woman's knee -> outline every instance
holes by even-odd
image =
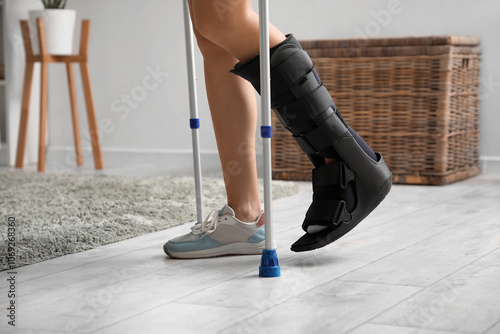
[[[194,32],[197,42],[198,47],[205,60],[213,59],[211,58],[219,59],[228,53],[222,48],[211,41],[202,36],[196,27],[194,27]]]
[[[231,34],[236,32],[251,11],[251,1],[247,0],[216,0],[212,1],[200,0],[193,0],[194,13],[193,18],[194,25],[199,34],[206,39],[216,44],[224,44],[225,39],[231,38]]]

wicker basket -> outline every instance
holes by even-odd
[[[479,108],[479,73],[480,61],[479,38],[460,36],[431,37],[302,41],[302,45],[310,55],[322,80],[348,124],[359,133],[374,150],[381,152],[392,173],[394,183],[423,184],[445,184],[479,174],[479,146],[478,142]],[[298,180],[310,180],[312,165],[283,126],[273,117],[275,132],[272,143],[273,161],[273,177],[277,179]]]

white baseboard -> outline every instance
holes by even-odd
[[[481,158],[480,156],[481,168],[481,174],[484,175],[494,176],[495,175],[500,175],[500,155],[499,157],[491,156],[482,156]]]
[[[0,147],[0,166],[8,166],[9,164],[9,158],[8,153],[9,155],[8,146],[4,143],[2,143]]]

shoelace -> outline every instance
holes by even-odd
[[[220,213],[220,210],[212,210],[207,217],[202,223],[198,223],[191,227],[192,232],[197,235],[204,233],[206,234],[210,234],[214,232],[216,230],[219,220],[218,218]]]

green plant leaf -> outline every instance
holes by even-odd
[[[67,3],[67,0],[41,0],[43,5],[44,5],[44,8],[49,9],[64,9]]]

